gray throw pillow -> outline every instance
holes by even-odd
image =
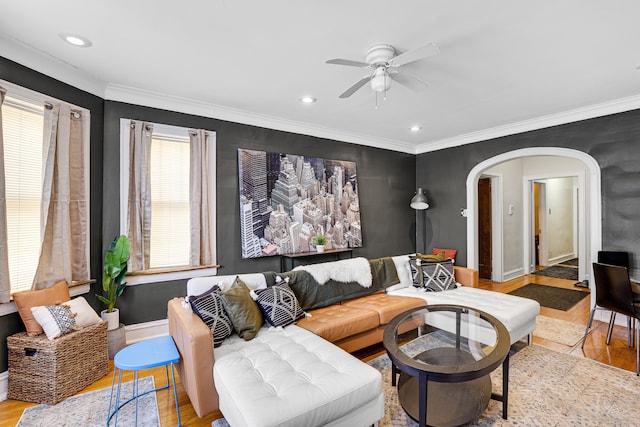
[[[197,314],[210,329],[213,335],[214,343],[214,347],[220,346],[224,340],[232,334],[233,330],[233,326],[231,321],[224,309],[219,293],[221,289],[215,284],[211,289],[197,296],[190,296],[188,300],[195,314]]]
[[[454,275],[453,262],[450,260],[446,261],[433,263],[422,263],[421,268],[422,272],[423,286],[425,291],[436,292],[454,289],[457,287]]]

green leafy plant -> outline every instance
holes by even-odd
[[[318,234],[313,237],[312,242],[315,245],[324,245],[327,243],[327,239],[326,236]]]
[[[122,294],[126,286],[124,280],[127,270],[127,262],[130,256],[130,244],[126,235],[121,235],[118,237],[114,238],[104,256],[103,274],[102,287],[107,296],[97,295],[98,299],[106,305],[109,313],[113,312],[117,298]]]

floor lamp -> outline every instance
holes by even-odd
[[[429,204],[426,196],[424,193],[423,188],[419,187],[415,195],[411,200],[410,204],[411,208],[416,209],[416,251],[418,251],[418,238],[420,235],[423,239],[423,246],[422,253],[426,253],[426,248],[427,244],[426,239],[426,211],[424,220],[421,225],[424,228],[421,234],[419,231],[418,222],[418,211],[425,211],[429,208]]]

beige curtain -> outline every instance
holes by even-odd
[[[10,301],[10,280],[8,260],[7,228],[6,207],[5,174],[4,167],[4,152],[2,122],[2,105],[6,94],[6,90],[0,86],[0,303],[5,303]]]
[[[140,271],[149,269],[150,263],[151,204],[150,173],[150,154],[153,125],[149,123],[131,121],[130,129],[129,186],[128,192],[127,235],[130,241],[130,258],[129,263],[131,271]]]
[[[42,243],[39,260],[32,288],[37,289],[46,288],[63,279],[70,283],[75,280],[89,280],[90,274],[88,251],[89,247],[88,171],[85,167],[88,154],[90,117],[89,112],[74,110],[69,104],[46,104],[44,116],[44,161],[41,217]]]
[[[215,239],[214,233],[215,197],[215,171],[216,133],[203,130],[192,130],[189,132],[190,138],[190,197],[191,231],[191,253],[190,262],[192,266],[211,265],[215,263]]]

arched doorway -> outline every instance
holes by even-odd
[[[595,159],[586,153],[577,150],[555,147],[530,147],[501,154],[486,160],[477,165],[470,171],[466,182],[467,210],[468,214],[467,221],[467,267],[478,269],[478,219],[477,214],[478,202],[477,191],[479,179],[485,170],[510,160],[533,156],[551,156],[575,159],[584,164],[586,172],[584,179],[588,181],[587,195],[584,206],[585,220],[584,226],[586,235],[584,252],[586,256],[585,265],[590,265],[591,260],[597,259],[597,251],[601,249],[602,242],[601,209],[601,183],[600,168]],[[531,256],[531,246],[530,235],[524,237],[523,262],[526,274]],[[581,279],[588,278],[590,274],[590,268],[585,268]],[[524,207],[523,212],[523,221],[530,222]]]

